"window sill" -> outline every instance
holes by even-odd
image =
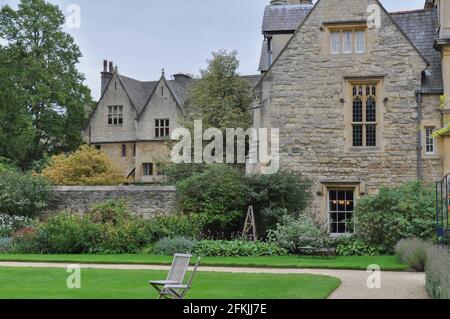
[[[379,147],[353,147],[353,146],[349,148],[350,152],[379,152],[383,150]]]

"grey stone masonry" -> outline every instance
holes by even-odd
[[[176,207],[176,188],[172,186],[119,186],[115,187],[93,186],[65,186],[63,187],[55,187],[55,200],[51,208],[52,212],[64,210],[79,213],[83,213],[87,211],[94,205],[110,200],[116,199],[124,201],[131,212],[144,217],[149,218],[160,215],[167,215],[175,213]]]

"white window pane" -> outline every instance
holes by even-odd
[[[432,136],[434,132],[434,128],[426,128],[426,153],[429,154],[434,154],[435,152],[435,140]]]
[[[344,40],[343,51],[345,53],[352,53],[352,36],[353,36],[352,32],[344,32],[343,35]]]
[[[340,52],[340,33],[338,32],[332,32],[331,35],[331,53],[334,54],[339,54]]]
[[[359,31],[357,32],[356,33],[356,53],[364,53],[365,51],[365,32],[363,31]]]

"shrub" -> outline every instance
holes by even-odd
[[[383,255],[382,247],[372,246],[368,245],[361,240],[355,237],[344,237],[336,239],[336,250],[339,256],[376,256]]]
[[[254,257],[263,256],[280,256],[288,254],[286,250],[275,245],[275,244],[259,242],[253,242],[237,240],[231,241],[220,241],[207,240],[195,242],[192,251],[193,254],[204,257],[241,257],[250,256]]]
[[[11,162],[9,159],[4,158],[0,156],[0,173],[2,173],[8,171],[16,171],[17,169]]]
[[[293,253],[295,252],[298,247],[310,246],[320,248],[328,245],[328,236],[324,226],[319,223],[314,217],[308,214],[303,214],[296,218],[289,215],[285,215],[280,223],[276,227],[275,229],[268,232],[269,241]]]
[[[47,208],[53,197],[53,190],[50,183],[45,179],[41,177],[12,171],[7,171],[0,174],[0,213],[11,215],[32,217],[40,214]]]
[[[200,174],[204,172],[208,167],[208,165],[191,163],[190,164],[184,163],[177,164],[171,163],[161,163],[161,168],[164,172],[164,176],[166,177],[168,183],[172,184],[176,184],[178,182],[189,178],[195,174]]]
[[[163,216],[156,217],[146,221],[145,227],[145,231],[150,241],[154,243],[161,239],[165,237],[169,237],[171,238],[179,236],[183,237],[196,238],[200,236],[201,229],[197,223],[194,223],[190,217],[186,215],[180,214],[175,215]]]
[[[308,207],[311,197],[311,181],[300,174],[295,172],[284,172],[282,171],[272,175],[254,175],[248,178],[249,197],[249,201],[254,207],[259,230],[261,234],[266,233],[266,230],[271,229],[278,223],[280,223],[285,214],[289,213],[296,217]]]
[[[358,236],[365,242],[371,246],[382,246],[386,252],[392,253],[396,244],[402,239],[420,238],[418,239],[428,240],[434,237],[435,233],[435,193],[433,188],[428,185],[423,185],[419,182],[412,182],[399,187],[387,188],[381,188],[378,195],[364,197],[359,200],[356,209],[356,226],[358,230]]]
[[[233,232],[237,231],[239,223],[244,219],[244,213],[246,201],[246,189],[245,180],[242,172],[230,166],[217,164],[218,165],[211,165],[202,173],[195,174],[188,178],[177,183],[177,191],[180,210],[189,215],[202,214],[202,218],[208,222],[203,223],[203,227],[202,232],[213,236],[225,234],[229,238]]]
[[[42,175],[50,180],[57,185],[65,185],[69,186],[80,185],[118,185],[122,183],[126,180],[121,172],[120,168],[109,159],[106,154],[98,150],[94,147],[83,145],[75,152],[71,154],[54,156],[50,165],[43,170]]]
[[[426,276],[426,284],[427,290],[430,296],[435,299],[450,299],[450,254],[447,249],[441,248],[433,247],[428,249],[427,255]]]
[[[34,221],[33,219],[22,216],[13,216],[2,214],[0,214],[0,238],[3,237],[10,237],[15,233],[18,231],[24,229],[22,228],[30,227],[34,225]]]
[[[184,254],[191,252],[194,244],[191,240],[185,237],[181,237],[167,238],[167,237],[158,241],[154,246],[153,252],[156,254],[167,255],[173,255],[177,253]]]
[[[432,246],[432,244],[422,240],[414,239],[409,240],[401,240],[396,246],[395,250],[396,254],[402,262],[407,264],[411,269],[421,272],[425,270],[427,259],[427,252]]]
[[[122,202],[111,201],[98,205],[84,215],[76,215],[65,212],[52,216],[39,226],[37,232],[36,243],[42,253],[136,253],[143,247],[151,242],[152,238],[148,234],[146,226],[146,221],[129,213]]]
[[[12,252],[12,247],[13,247],[12,243],[12,239],[10,238],[6,238],[6,237],[4,238],[0,238],[0,253],[7,253]]]
[[[27,253],[36,253],[40,252],[39,246],[37,240],[37,232],[35,228],[31,227],[27,227],[19,231],[13,235],[12,242],[14,252],[22,253],[26,254]]]

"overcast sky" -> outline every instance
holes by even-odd
[[[77,29],[66,29],[73,35],[81,49],[83,56],[79,68],[86,76],[86,83],[91,88],[94,98],[98,99],[100,94],[100,73],[103,59],[113,60],[118,67],[121,74],[143,80],[154,80],[159,78],[162,68],[165,68],[167,76],[179,72],[197,74],[199,69],[203,68],[212,51],[216,51],[220,49],[237,50],[239,54],[241,74],[257,74],[262,37],[261,26],[264,8],[270,1],[265,0],[91,0],[50,0],[66,12],[69,4],[77,4],[81,9],[81,27]],[[423,8],[425,0],[381,0],[388,11],[396,11]],[[15,8],[19,0],[0,0],[1,5],[8,4]]]

